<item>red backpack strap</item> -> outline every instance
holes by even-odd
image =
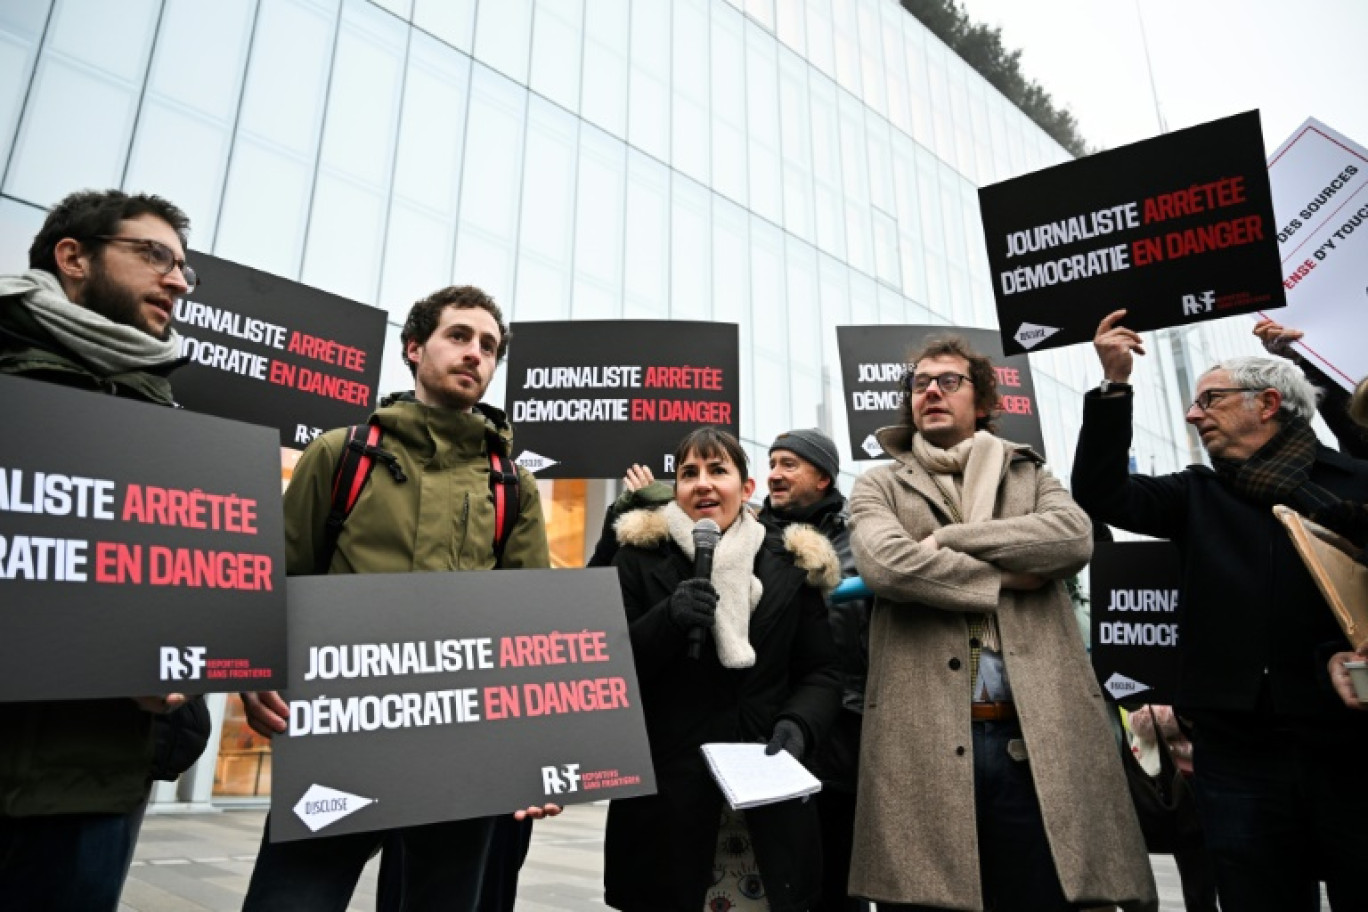
[[[327,573],[342,529],[350,513],[355,506],[376,462],[381,461],[398,484],[407,481],[406,476],[392,454],[380,448],[383,432],[378,423],[348,427],[347,439],[334,473],[330,509],[323,532],[324,540],[324,551],[314,572],[321,574]]]
[[[501,565],[505,546],[518,519],[520,496],[517,466],[492,444],[489,448],[490,468],[490,484],[495,510],[495,524],[493,546],[496,563]]]

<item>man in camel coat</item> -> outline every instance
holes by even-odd
[[[1131,911],[1158,908],[1153,878],[1097,683],[1085,653],[1063,580],[1082,569],[1092,553],[1090,520],[1030,450],[989,433],[997,398],[992,363],[954,337],[932,341],[913,359],[904,383],[903,424],[879,431],[879,440],[895,461],[861,476],[851,496],[853,551],[862,576],[877,597],[870,628],[870,655],[850,891],[878,902],[880,910],[934,909],[1051,911],[1117,904]]]

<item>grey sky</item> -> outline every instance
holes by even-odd
[[[1058,105],[1071,109],[1089,145],[1113,148],[1160,133],[1144,59],[1140,25],[1142,14],[1160,107],[1170,131],[1256,108],[1261,110],[1266,149],[1274,150],[1310,115],[1362,144],[1368,145],[1368,108],[1362,62],[1368,31],[1368,2],[1361,0],[1138,0],[1114,0],[961,0],[972,19],[1001,27],[1005,46],[1022,50],[1021,70],[1048,90]]]

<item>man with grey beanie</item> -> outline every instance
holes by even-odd
[[[865,912],[869,904],[846,895],[854,821],[855,790],[867,663],[869,600],[862,599],[833,604],[828,594],[828,620],[839,656],[842,685],[842,711],[811,763],[825,785],[817,797],[823,841],[823,879],[821,899],[813,912]],[[840,464],[836,443],[818,428],[806,428],[780,433],[769,450],[768,495],[758,516],[773,538],[781,537],[792,524],[806,524],[818,529],[836,549],[845,578],[857,575],[849,541],[847,500],[835,486]]]

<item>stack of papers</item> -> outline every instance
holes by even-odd
[[[733,810],[740,810],[811,795],[821,790],[821,783],[789,751],[781,750],[773,755],[765,755],[765,745],[756,743],[710,743],[701,747],[713,777]]]

